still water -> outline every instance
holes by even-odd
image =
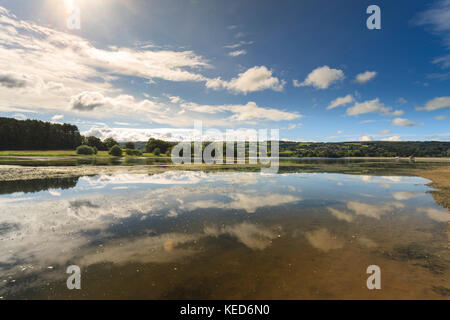
[[[436,204],[425,185],[431,181],[413,176],[293,172],[269,175],[253,172],[166,171],[158,174],[122,174],[0,183],[0,298],[5,299],[237,299],[347,299],[411,298],[448,299],[450,289],[450,259],[446,233],[450,214]],[[382,290],[368,290],[366,268],[377,264],[381,269]],[[68,290],[66,268],[74,264],[81,268],[81,290]]]

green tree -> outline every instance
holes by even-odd
[[[160,148],[156,148],[153,150],[153,154],[157,156],[158,156],[162,153],[161,152]]]
[[[126,142],[125,144],[125,148],[128,149],[135,149],[135,143],[133,142]]]
[[[114,146],[114,145],[118,145],[119,143],[117,141],[110,137],[110,138],[105,139],[103,142],[103,143],[108,150]]]
[[[120,157],[122,156],[122,150],[119,145],[115,145],[110,149],[109,154],[113,156]]]
[[[447,157],[450,157],[450,149],[448,149],[447,152]]]
[[[152,153],[153,152],[154,154],[154,149],[159,148],[160,150],[160,152],[165,153],[171,147],[171,143],[162,140],[151,138],[150,138],[147,143],[146,146],[146,152]]]
[[[94,136],[90,136],[86,138],[86,144],[92,147],[96,147],[99,150],[103,150],[103,151],[107,150],[107,149],[103,142],[98,138]]]

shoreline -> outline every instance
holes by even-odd
[[[432,195],[436,202],[436,203],[445,208],[450,212],[450,167],[446,167],[436,168],[425,170],[420,170],[417,175],[432,181],[427,185],[435,190],[427,191]]]

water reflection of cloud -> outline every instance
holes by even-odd
[[[401,205],[394,203],[387,203],[383,205],[377,205],[366,203],[355,201],[348,201],[347,204],[347,208],[352,211],[357,215],[359,215],[377,219],[380,219],[381,216],[393,210],[393,208],[400,208]]]
[[[226,184],[231,184],[250,185],[257,184],[261,178],[265,178],[266,183],[269,177],[264,177],[260,174],[256,173],[246,172],[238,174],[232,173],[215,173],[209,174],[199,171],[167,171],[162,173],[150,175],[148,174],[126,174],[126,173],[111,175],[100,175],[92,177],[83,177],[79,180],[87,184],[91,187],[103,187],[109,185],[132,184],[146,184],[169,185],[185,185],[198,184],[202,182],[218,182],[222,181]]]
[[[316,230],[304,233],[306,238],[313,247],[322,251],[325,252],[332,250],[343,248],[344,244],[344,241],[334,236],[325,228],[321,228]]]
[[[104,262],[110,262],[116,264],[121,264],[137,262],[138,263],[164,263],[177,261],[183,258],[194,255],[197,251],[191,248],[180,248],[179,245],[195,241],[200,238],[200,235],[194,234],[168,233],[156,236],[148,236],[131,239],[120,239],[109,241],[100,251],[96,247],[85,252],[79,263],[82,265],[89,265]]]
[[[185,205],[191,210],[210,208],[244,210],[250,213],[254,213],[258,209],[264,207],[277,206],[289,203],[297,202],[303,200],[300,197],[291,195],[275,194],[255,195],[249,194],[237,193],[226,195],[229,199],[228,202],[212,200],[202,200],[191,202]]]
[[[217,226],[206,226],[204,229],[205,234],[208,235],[217,237],[224,234],[227,234],[233,237],[237,238],[237,240],[247,246],[248,248],[261,250],[267,248],[278,235],[275,231],[262,226],[257,226],[257,225],[244,222],[244,223],[231,226],[215,227]]]
[[[363,216],[376,219],[380,219],[382,215],[390,212],[392,213],[396,209],[402,209],[406,206],[402,203],[398,202],[387,202],[382,205],[378,205],[356,201],[348,201],[346,204],[347,209],[351,212],[341,210],[331,207],[327,207],[327,210],[335,217],[340,220],[348,222],[353,222],[356,216]]]
[[[408,200],[412,198],[418,197],[424,195],[423,193],[411,192],[393,192],[391,194],[394,199],[399,201]]]
[[[61,193],[56,190],[52,189],[49,189],[48,191],[50,195],[57,197],[61,196]]]
[[[443,209],[427,208],[417,208],[417,211],[420,212],[427,214],[429,218],[430,218],[438,222],[446,222],[450,221],[450,215],[447,211]]]
[[[351,222],[354,220],[354,216],[350,214],[331,207],[326,208],[331,212],[331,214],[337,218],[337,219],[342,220],[347,222]]]

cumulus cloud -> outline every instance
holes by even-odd
[[[339,106],[345,105],[353,102],[354,100],[353,96],[349,94],[350,95],[348,95],[344,97],[339,97],[332,101],[330,104],[326,109],[329,110],[335,108]]]
[[[367,82],[373,79],[377,74],[377,72],[373,71],[365,71],[365,72],[358,74],[355,79],[356,82],[362,84]]]
[[[416,110],[420,110],[431,111],[442,109],[450,107],[450,96],[446,96],[442,97],[438,97],[431,100],[426,103],[424,107],[416,107]]]
[[[326,66],[319,67],[312,71],[306,78],[302,83],[296,82],[293,86],[312,86],[318,89],[327,89],[331,85],[336,82],[341,81],[345,78],[343,71],[338,69],[333,69],[325,65]]]
[[[106,98],[100,93],[96,92],[91,92],[85,91],[87,92],[82,92],[72,97],[70,103],[71,107],[76,110],[83,111],[90,111],[94,109],[105,105],[107,102]]]
[[[435,119],[440,121],[448,119],[447,118],[447,116],[443,115],[439,116],[436,116]]]
[[[409,126],[414,126],[423,125],[422,123],[418,123],[407,119],[405,118],[396,118],[391,121],[391,125],[398,126],[408,127]]]
[[[249,92],[261,91],[266,89],[270,89],[276,91],[282,91],[285,84],[285,80],[280,80],[272,75],[272,71],[263,66],[255,66],[242,73],[239,74],[237,78],[234,78],[229,81],[222,80],[220,77],[218,78],[207,80],[206,87],[216,90],[223,88],[236,93],[243,93],[245,94]]]
[[[383,114],[383,115],[396,116],[403,114],[403,111],[399,110],[392,111],[392,107],[387,107],[376,98],[376,99],[365,101],[366,102],[356,103],[351,107],[347,109],[347,115],[352,116],[356,116],[362,114],[370,113],[375,112],[379,112]]]

